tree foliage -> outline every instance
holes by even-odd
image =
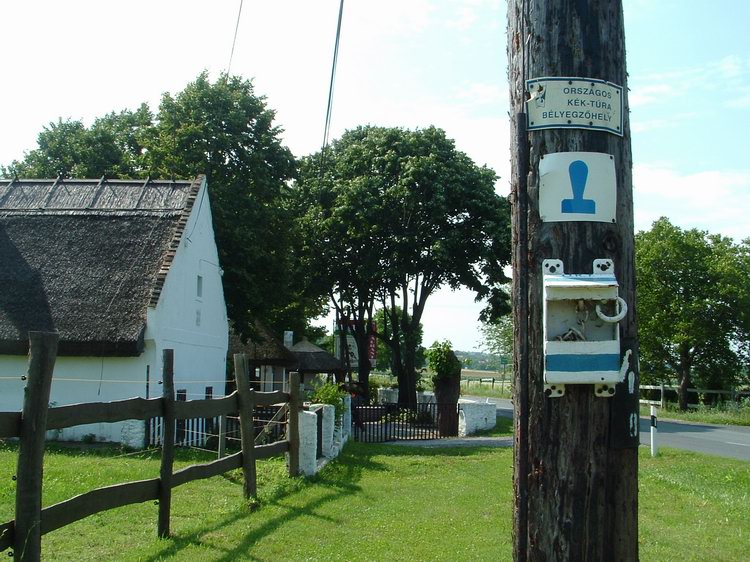
[[[636,237],[637,303],[642,378],[644,382],[657,382],[676,377],[680,387],[680,407],[686,409],[687,401],[685,389],[695,384],[705,388],[730,388],[741,382],[742,373],[746,371],[750,338],[750,240],[737,245],[730,239],[695,229],[683,230],[671,224],[668,219],[662,218],[654,222],[650,231],[639,232]]]
[[[461,361],[457,357],[452,348],[451,342],[447,340],[440,342],[434,342],[427,350],[425,354],[429,364],[430,368],[433,372],[433,382],[443,379],[456,378],[460,379],[462,367]]]
[[[376,332],[381,337],[377,340],[376,357],[376,364],[375,368],[382,371],[388,371],[395,372],[396,368],[393,362],[394,358],[391,348],[386,342],[391,341],[393,336],[393,332],[389,318],[386,310],[381,308],[376,310],[375,314]],[[417,338],[417,350],[415,358],[415,368],[420,369],[426,365],[425,349],[422,344],[423,342],[423,326],[421,323],[418,328]],[[401,337],[400,346],[402,357],[405,352],[403,334],[399,332]],[[399,306],[398,315],[400,316],[402,312]]]
[[[475,165],[467,155],[457,150],[442,130],[433,127],[419,130],[365,126],[347,132],[324,153],[303,159],[297,190],[301,206],[305,209],[303,221],[308,254],[320,287],[327,287],[334,306],[344,315],[359,321],[363,328],[356,341],[365,341],[376,304],[383,308],[393,331],[384,341],[391,348],[399,382],[399,402],[413,405],[416,400],[415,356],[419,326],[428,297],[441,287],[467,287],[489,303],[483,314],[487,318],[499,316],[510,308],[501,286],[507,280],[502,270],[510,258],[509,208],[506,200],[494,192],[495,173],[488,168]]]
[[[29,177],[55,177],[59,175],[75,177],[152,177],[191,179],[200,173],[207,176],[228,312],[236,328],[245,336],[252,331],[253,319],[262,320],[275,334],[289,328],[302,333],[306,318],[321,310],[321,301],[309,295],[303,283],[305,276],[299,273],[292,207],[289,203],[288,182],[296,175],[296,162],[290,151],[280,141],[280,130],[274,123],[274,114],[262,96],[256,95],[251,82],[236,76],[222,75],[212,84],[204,71],[180,93],[163,95],[156,117],[145,104],[135,111],[114,112],[97,119],[88,129],[79,121],[59,121],[46,127],[38,136],[38,147],[4,170],[5,174]]]

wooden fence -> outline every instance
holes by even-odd
[[[510,379],[503,375],[499,377],[466,377],[462,375],[460,383],[464,385],[468,393],[470,385],[480,386],[485,385],[489,385],[493,390],[496,384],[498,385],[501,393],[506,391],[506,386],[509,393],[511,390]]]
[[[19,437],[19,448],[16,481],[15,519],[0,526],[0,551],[13,547],[14,561],[36,561],[40,559],[42,535],[99,512],[127,505],[158,499],[159,506],[157,532],[161,538],[169,535],[171,497],[173,488],[192,481],[222,474],[233,469],[242,468],[244,477],[244,493],[246,497],[256,496],[256,460],[289,452],[289,475],[296,476],[299,470],[299,436],[298,415],[302,405],[298,373],[291,373],[290,394],[279,391],[257,392],[251,389],[245,355],[234,355],[237,391],[223,398],[186,401],[175,401],[173,374],[173,350],[163,350],[163,397],[151,399],[137,398],[112,402],[90,403],[48,408],[58,337],[56,333],[31,332],[30,337],[30,360],[22,412],[0,412],[0,438]],[[160,477],[152,479],[123,483],[92,490],[46,508],[41,508],[42,474],[46,430],[63,428],[84,424],[157,418],[163,418],[163,432]],[[239,411],[242,451],[209,463],[192,465],[173,473],[176,420],[225,416]],[[287,439],[268,445],[256,445],[253,414],[256,407],[282,403],[289,404]]]
[[[678,392],[678,387],[674,386],[663,385],[639,385],[640,391],[659,391],[659,400],[645,399],[640,399],[640,404],[659,406],[663,409],[667,404],[666,396],[666,391]],[[750,391],[735,391],[688,388],[687,390],[688,394],[694,393],[700,395],[707,396],[713,395],[718,397],[727,396],[729,400],[733,402],[743,397],[750,397]],[[688,404],[688,408],[699,408],[700,404]]]

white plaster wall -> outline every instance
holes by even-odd
[[[131,398],[137,396],[147,396],[147,372],[150,372],[150,397],[161,395],[161,387],[157,382],[160,378],[160,372],[155,360],[154,343],[147,341],[145,351],[140,357],[58,357],[55,364],[50,395],[50,406],[58,406],[89,402],[103,402]],[[20,411],[23,407],[23,390],[26,383],[20,379],[27,372],[28,358],[24,356],[0,356],[0,411]],[[48,437],[63,440],[80,440],[84,435],[94,434],[98,441],[120,442],[126,422],[81,425],[49,432]],[[128,442],[136,439],[134,425],[128,424]],[[137,421],[145,431],[145,422]]]
[[[188,400],[205,398],[206,387],[212,387],[214,397],[223,396],[225,389],[226,357],[228,342],[228,325],[219,264],[212,223],[208,191],[204,182],[199,192],[166,280],[156,308],[148,310],[146,339],[154,339],[157,359],[161,365],[162,349],[174,348],[174,364],[175,390],[186,390]],[[202,276],[202,293],[198,295],[198,276]]]
[[[493,404],[460,400],[459,423],[459,436],[464,436],[471,435],[480,430],[490,429],[496,426],[496,405]]]

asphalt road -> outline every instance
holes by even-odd
[[[743,460],[750,461],[750,427],[707,424],[699,424],[658,420],[657,435],[657,446],[670,447]],[[513,409],[510,400],[472,396],[463,396],[465,398],[483,402],[488,401],[497,405],[497,416],[513,418]],[[642,445],[650,446],[650,418],[642,417],[640,423],[640,439]]]

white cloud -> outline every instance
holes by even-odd
[[[689,174],[682,173],[667,165],[635,165],[633,173],[635,225],[637,230],[649,229],[653,221],[664,215],[681,228],[696,228],[732,237],[737,241],[750,237],[750,222],[747,218],[747,211],[750,207],[750,170],[712,170]]]
[[[657,102],[662,102],[666,98],[674,96],[675,92],[673,87],[665,83],[659,84],[651,84],[640,87],[635,87],[628,94],[628,99],[630,108],[648,105]]]
[[[635,73],[630,81],[631,91],[628,96],[631,107],[636,107],[661,103],[668,103],[675,99],[688,97],[695,98],[699,92],[724,92],[723,96],[726,97],[726,92],[750,87],[750,64],[737,55],[733,54],[701,65],[679,68],[639,75]]]

